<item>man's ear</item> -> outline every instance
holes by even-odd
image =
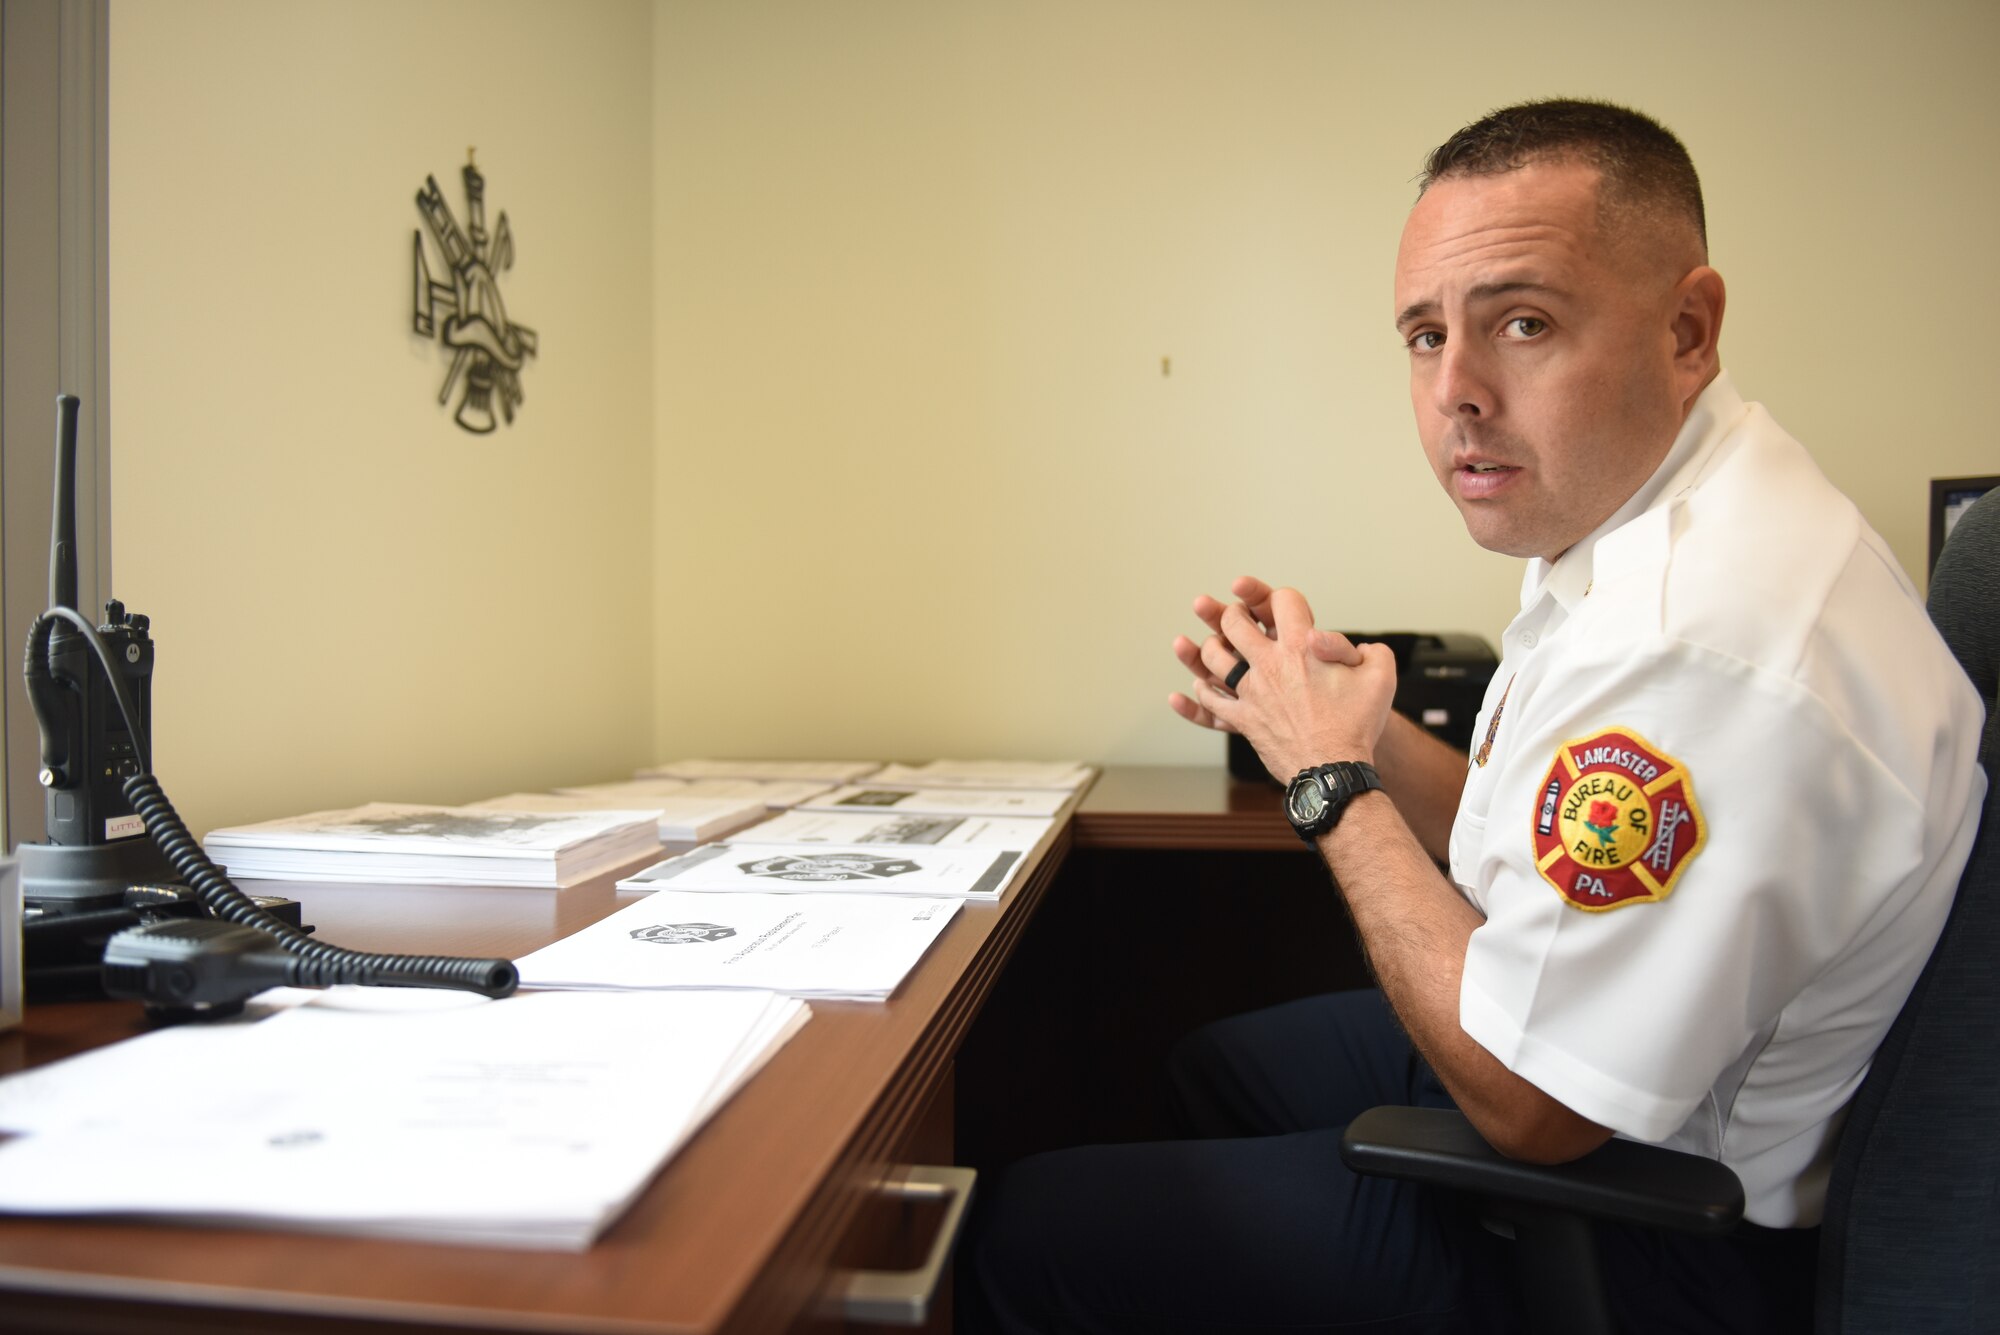
[[[1672,319],[1674,374],[1684,407],[1713,379],[1719,367],[1719,338],[1726,302],[1726,290],[1720,273],[1705,264],[1692,269],[1675,287]]]

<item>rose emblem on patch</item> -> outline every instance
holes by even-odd
[[[1533,819],[1534,852],[1539,873],[1573,906],[1594,912],[1666,898],[1705,840],[1705,824],[1695,801],[1691,776],[1680,762],[1630,729],[1611,729],[1561,745],[1539,789]]]

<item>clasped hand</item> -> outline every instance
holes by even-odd
[[[1183,635],[1174,640],[1174,655],[1195,677],[1189,694],[1171,693],[1168,703],[1175,712],[1196,725],[1244,735],[1273,776],[1283,781],[1309,766],[1344,760],[1373,761],[1395,693],[1396,673],[1393,651],[1379,643],[1356,644],[1338,633],[1315,629],[1311,610],[1303,595],[1291,588],[1274,589],[1247,575],[1231,584],[1239,603],[1224,604],[1203,594],[1194,600],[1193,611],[1212,633],[1200,644]],[[1224,682],[1240,660],[1250,665],[1232,690]]]

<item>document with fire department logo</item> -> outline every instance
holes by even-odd
[[[713,844],[655,864],[617,883],[619,889],[727,892],[861,892],[873,894],[940,896],[988,901],[999,899],[1024,863],[1023,850],[970,846],[912,846],[894,847],[804,843],[792,845],[732,843]]]
[[[880,1000],[888,998],[958,910],[960,899],[800,893],[721,894],[662,890],[516,962],[523,987],[562,989],[752,988],[806,998]]]

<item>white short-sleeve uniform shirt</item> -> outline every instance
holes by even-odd
[[[1839,1118],[1937,938],[1973,837],[1985,780],[1975,761],[1982,706],[1884,543],[1760,406],[1743,402],[1723,375],[1704,391],[1660,470],[1605,526],[1552,563],[1533,560],[1473,737],[1474,755],[1449,848],[1452,878],[1486,917],[1469,943],[1461,996],[1462,1027],[1504,1064],[1573,1110],[1623,1135],[1721,1158],[1744,1180],[1749,1220],[1773,1228],[1817,1223]]]

